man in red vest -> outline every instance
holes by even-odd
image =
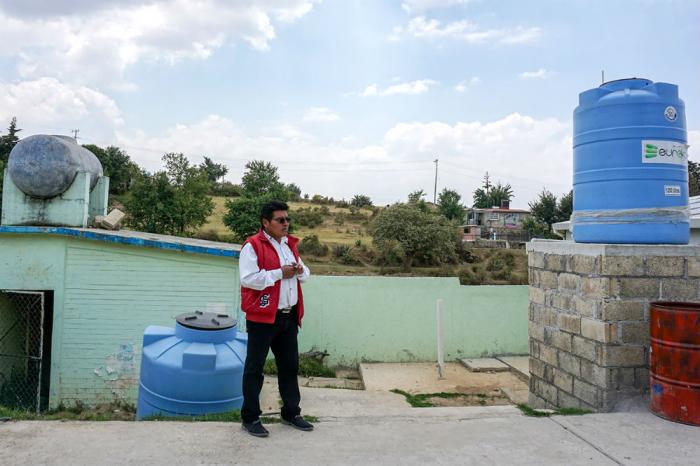
[[[310,272],[299,256],[297,248],[298,239],[288,235],[289,221],[287,204],[279,201],[270,201],[261,208],[261,231],[247,239],[240,253],[239,264],[242,309],[246,314],[246,323],[248,335],[248,345],[243,377],[243,404],[241,412],[243,429],[254,436],[266,437],[270,434],[260,421],[261,410],[259,403],[259,397],[263,382],[263,368],[269,349],[273,352],[277,366],[279,390],[283,403],[281,410],[282,422],[304,431],[313,431],[313,426],[300,415],[300,394],[298,384],[298,355],[297,334],[304,312],[301,283],[308,279]]]

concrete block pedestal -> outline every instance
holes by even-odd
[[[0,223],[1,225],[63,226],[78,227],[85,228],[92,225],[96,216],[105,216],[108,202],[109,177],[100,176],[94,188],[90,190],[90,174],[86,172],[78,172],[73,182],[66,192],[52,198],[46,199],[34,198],[21,191],[14,183],[7,169],[5,169],[2,197],[2,211]]]
[[[700,246],[583,244],[569,241],[535,240],[527,244],[529,267],[529,295],[530,405],[534,407],[574,407],[611,412],[617,403],[645,392],[649,385],[649,303],[655,301],[700,301]]]

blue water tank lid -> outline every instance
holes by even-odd
[[[653,81],[647,79],[639,78],[633,77],[635,78],[627,78],[609,81],[602,84],[598,87],[611,91],[615,91],[625,89],[639,89],[647,86],[653,84]]]
[[[181,325],[185,327],[200,330],[224,330],[236,326],[236,322],[234,318],[227,314],[196,311],[191,313],[184,313],[176,316],[176,321]]]

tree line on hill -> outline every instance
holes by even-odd
[[[364,194],[356,194],[350,201],[338,200],[318,194],[302,194],[301,188],[295,183],[284,184],[280,179],[277,167],[267,161],[253,160],[247,163],[239,185],[223,180],[229,171],[227,167],[205,156],[201,164],[193,166],[183,153],[167,153],[163,155],[164,169],[151,173],[138,166],[125,151],[115,146],[102,147],[92,144],[84,145],[101,161],[105,175],[110,177],[110,194],[126,208],[129,227],[149,232],[187,236],[194,234],[207,220],[213,211],[212,195],[229,196],[223,221],[238,241],[257,231],[259,207],[268,200],[298,201],[303,200],[320,205],[332,205],[343,208],[374,208],[370,197]],[[446,249],[425,247],[431,238],[447,238],[447,228],[454,232],[456,226],[463,222],[467,208],[456,190],[445,188],[440,192],[435,207],[425,200],[426,194],[422,189],[409,193],[406,203],[398,203],[376,212],[373,225],[370,229],[375,242],[394,255],[405,257],[407,261],[421,263],[452,258]],[[572,190],[559,198],[544,187],[536,199],[529,203],[531,217],[524,221],[523,227],[533,237],[557,237],[552,233],[551,224],[569,219],[572,211],[573,195]],[[513,200],[514,194],[510,184],[498,182],[492,183],[487,172],[482,185],[473,192],[472,208],[489,208]],[[6,165],[12,148],[19,141],[17,119],[12,118],[5,134],[0,136],[0,174]],[[688,161],[690,196],[700,195],[700,164]],[[305,222],[317,222],[312,210],[296,215]],[[3,180],[0,176],[0,191]]]

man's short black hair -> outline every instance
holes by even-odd
[[[261,209],[260,216],[260,220],[266,219],[269,221],[271,221],[273,217],[273,212],[278,211],[288,211],[288,206],[285,202],[273,200],[264,204]]]

